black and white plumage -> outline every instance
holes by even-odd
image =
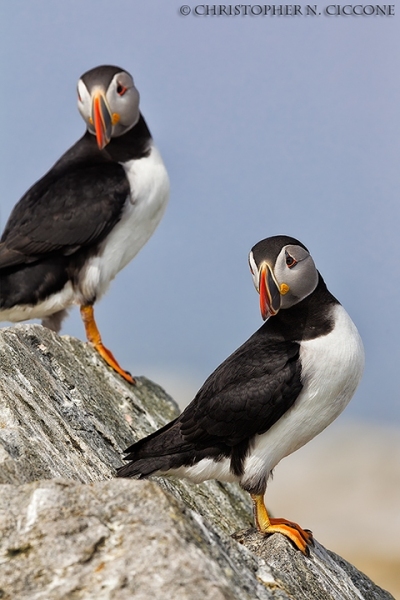
[[[256,525],[264,533],[280,532],[289,537],[298,548],[306,553],[312,540],[311,533],[286,519],[269,519],[263,499],[269,475],[281,459],[303,446],[325,428],[340,414],[352,397],[361,377],[364,361],[363,347],[357,329],[344,309],[328,290],[307,249],[298,240],[285,236],[276,236],[259,242],[250,252],[249,261],[255,286],[260,295],[260,308],[266,323],[217,368],[204,384],[194,399],[177,419],[126,449],[128,464],[117,471],[121,477],[145,477],[152,474],[171,475],[188,478],[195,482],[207,480],[236,481],[253,496]]]
[[[111,353],[103,345],[93,316],[93,304],[103,295],[112,279],[137,253],[150,237],[163,215],[169,197],[169,180],[164,164],[139,109],[139,94],[129,73],[116,66],[100,66],[85,73],[78,82],[78,108],[87,125],[87,130],[83,137],[62,156],[47,174],[30,188],[13,209],[0,241],[0,320],[16,322],[40,317],[45,325],[58,332],[68,307],[74,304],[80,305],[87,336],[106,361],[126,379],[133,383],[132,377],[120,368]]]

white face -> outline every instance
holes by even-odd
[[[78,107],[79,111],[86,123],[89,131],[95,135],[93,120],[93,102],[96,95],[100,95],[109,114],[104,118],[110,120],[110,137],[117,137],[123,134],[134,126],[139,119],[139,94],[134,84],[133,79],[129,73],[122,71],[114,76],[106,90],[102,84],[92,86],[90,92],[81,78],[78,83]]]
[[[257,266],[252,252],[250,252],[249,257],[249,265],[254,285],[257,292],[259,292],[259,271]]]
[[[280,287],[284,286],[288,286],[288,291],[282,294],[281,305],[282,308],[288,308],[302,300],[314,291],[318,283],[318,273],[311,255],[303,247],[296,245],[288,245],[283,247],[277,258],[274,269],[274,276]],[[287,288],[283,287],[284,291]]]

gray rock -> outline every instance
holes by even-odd
[[[236,533],[232,537],[246,546],[247,549],[260,558],[266,560],[276,580],[282,582],[282,587],[289,593],[290,597],[299,600],[334,600],[353,599],[373,600],[393,598],[391,594],[374,585],[366,576],[346,561],[334,553],[327,550],[315,540],[309,559],[305,557],[289,545],[284,537],[275,535],[268,538],[261,536],[254,530]]]
[[[4,485],[1,493],[0,516],[2,524],[2,538],[0,542],[0,598],[5,599],[102,599],[110,598],[127,599],[167,598],[183,600],[211,598],[215,599],[270,598],[254,576],[258,562],[248,553],[243,564],[241,559],[244,554],[226,534],[221,537],[206,526],[200,517],[159,487],[155,482],[141,482],[128,480],[99,482],[87,485],[64,480],[51,480],[16,486]]]
[[[279,535],[263,537],[248,527],[253,523],[248,495],[234,485],[209,482],[196,486],[189,482],[156,478],[150,481],[113,480],[114,469],[121,464],[121,452],[132,442],[172,419],[178,412],[177,406],[158,386],[141,377],[133,388],[111,372],[88,345],[69,337],[60,337],[38,325],[18,326],[0,331],[0,597],[11,600],[105,599],[226,600],[275,599],[367,600],[393,598],[389,593],[376,586],[362,573],[317,543],[307,559]]]

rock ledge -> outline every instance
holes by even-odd
[[[283,536],[260,537],[253,529],[249,497],[235,485],[209,482],[196,486],[188,482],[155,478],[150,481],[116,480],[113,476],[124,448],[177,415],[177,406],[160,387],[142,377],[133,389],[107,368],[88,345],[69,337],[60,337],[38,325],[23,325],[0,330],[0,598],[7,600],[110,599],[114,600],[160,598],[168,600],[269,600],[385,600],[394,598],[345,561],[316,542],[309,559],[297,552]]]

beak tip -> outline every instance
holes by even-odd
[[[101,140],[97,139],[97,143],[99,150],[103,150],[105,148],[106,144],[105,140]]]

